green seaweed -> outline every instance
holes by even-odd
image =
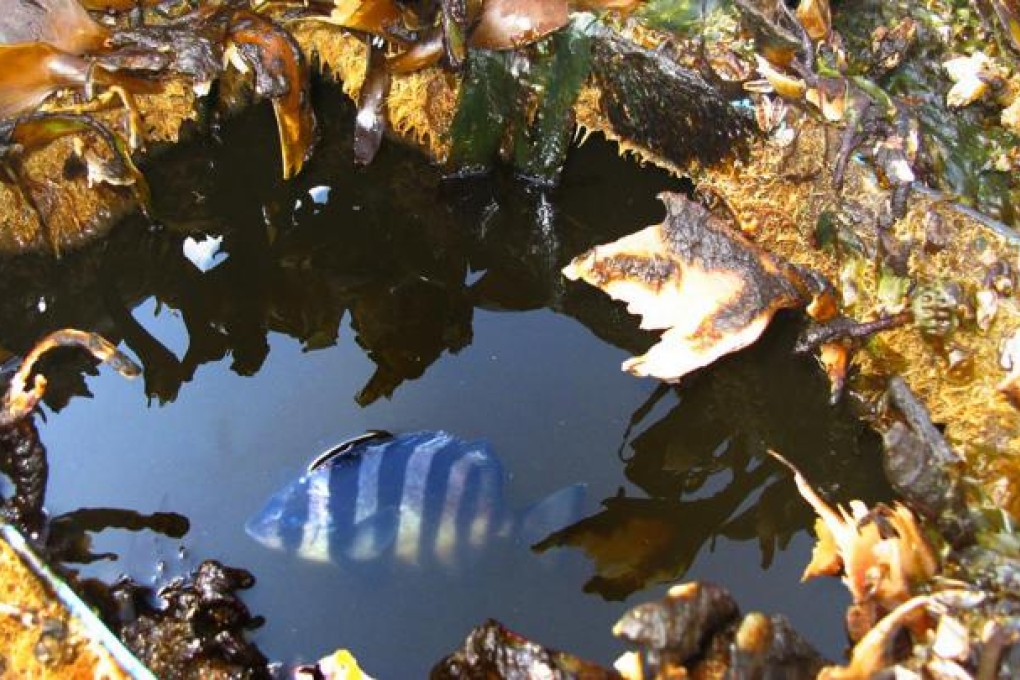
[[[887,74],[867,73],[874,67],[866,57],[852,60],[849,68],[857,85],[868,84],[864,89],[873,100],[887,107],[892,101],[921,124],[922,144],[918,167],[925,182],[957,196],[965,204],[1015,227],[1020,219],[1017,208],[1020,197],[1020,183],[1015,173],[996,170],[995,158],[1018,143],[1018,138],[1000,125],[998,107],[989,102],[978,102],[958,110],[947,106],[946,94],[952,84],[941,64],[947,57],[940,35],[950,25],[958,34],[954,39],[954,49],[968,54],[979,49],[988,50],[987,34],[980,15],[968,3],[928,1],[916,3],[875,3],[873,12],[842,12],[836,14],[836,27],[846,42],[848,55],[869,55],[872,32],[880,25],[891,26],[908,16],[918,22],[918,39],[906,54],[903,63]]]
[[[451,128],[452,142],[450,165],[453,172],[459,176],[486,171],[501,151],[504,141],[510,140],[511,159],[519,173],[542,183],[555,184],[566,158],[574,125],[573,105],[591,70],[592,39],[585,27],[590,20],[578,19],[567,27],[528,49],[512,52],[473,50],[469,53],[458,108]]]
[[[729,0],[650,0],[637,11],[637,15],[643,24],[649,27],[680,34],[688,33],[703,26],[705,16],[716,9],[730,5]]]
[[[552,52],[536,60],[532,90],[542,93],[532,124],[520,128],[514,138],[514,164],[518,171],[532,179],[547,183],[555,183],[566,159],[574,125],[573,107],[581,88],[591,71],[592,51],[592,39],[576,20],[565,29],[555,34],[550,40]]]
[[[510,118],[517,106],[520,85],[512,71],[514,53],[483,50],[471,50],[468,54],[457,110],[451,126],[452,145],[449,162],[455,174],[468,175],[486,171],[491,165],[498,152],[510,122]]]

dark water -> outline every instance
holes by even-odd
[[[307,659],[347,646],[377,678],[419,677],[486,617],[494,617],[527,636],[607,664],[623,649],[610,638],[610,626],[628,606],[656,597],[678,579],[710,579],[731,588],[744,608],[785,613],[825,654],[841,654],[844,589],[834,580],[801,585],[798,577],[810,554],[810,514],[787,475],[764,456],[767,447],[781,451],[833,498],[885,496],[874,438],[845,412],[826,406],[827,386],[812,360],[790,356],[797,318],[782,319],[758,345],[669,389],[621,373],[619,363],[651,342],[624,310],[597,291],[561,279],[559,269],[572,255],[661,219],[656,192],[681,186],[664,175],[621,161],[607,145],[592,141],[573,154],[560,189],[544,195],[505,177],[448,184],[413,152],[388,144],[371,168],[351,170],[350,115],[337,96],[323,93],[318,110],[344,109],[326,122],[325,140],[307,171],[290,183],[279,182],[275,131],[264,107],[224,127],[221,144],[206,142],[172,150],[148,171],[163,227],[126,224],[104,243],[54,264],[38,261],[5,262],[0,308],[0,345],[21,352],[47,330],[70,325],[100,332],[142,361],[145,379],[129,382],[68,352],[50,360],[51,391],[41,434],[51,456],[47,507],[53,516],[86,508],[183,514],[192,528],[181,541],[150,531],[111,530],[95,534],[92,551],[119,556],[83,567],[84,574],[112,579],[122,572],[153,584],[211,557],[252,570],[259,581],[246,601],[268,620],[256,637],[270,658]],[[309,563],[257,544],[243,532],[246,519],[326,446],[368,429],[440,429],[489,441],[508,473],[506,503],[521,509],[574,482],[587,483],[588,517],[570,533],[575,544],[601,547],[599,566],[578,547],[559,547],[538,557],[521,540],[493,540],[476,563],[461,571],[367,569]],[[181,255],[188,234],[222,234],[226,259],[204,275]]]

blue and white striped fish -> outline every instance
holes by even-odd
[[[247,533],[265,546],[285,550],[311,561],[358,562],[390,560],[407,565],[424,566],[435,563],[455,567],[469,561],[495,538],[523,538],[531,543],[581,518],[585,489],[580,483],[556,492],[517,517],[505,507],[503,466],[485,441],[466,441],[441,431],[425,431],[394,436],[374,431],[326,451],[310,465],[307,473],[275,494],[246,525]]]

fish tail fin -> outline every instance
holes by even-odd
[[[583,516],[587,484],[577,483],[554,492],[525,509],[521,514],[517,532],[519,537],[529,546],[537,543],[551,534],[573,524]]]

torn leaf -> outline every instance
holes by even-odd
[[[777,310],[806,306],[805,283],[791,266],[766,252],[698,204],[679,194],[663,193],[659,196],[668,210],[665,221],[607,245],[599,246],[574,259],[563,271],[572,280],[583,279],[628,304],[629,312],[642,316],[641,328],[665,331],[660,342],[642,356],[628,359],[622,368],[638,376],[650,376],[672,382],[758,340]]]
[[[228,38],[233,49],[229,54],[242,72],[250,68],[254,73],[254,85],[257,95],[272,99],[277,121],[282,154],[283,178],[288,179],[299,173],[311,153],[317,134],[316,120],[311,106],[309,88],[309,70],[303,54],[292,36],[276,24],[252,12],[240,11],[233,16]]]

